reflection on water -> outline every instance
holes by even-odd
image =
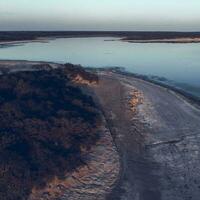
[[[138,44],[122,42],[112,38],[64,38],[50,41],[49,43],[41,43],[37,42],[21,45],[17,45],[7,48],[0,48],[0,59],[31,60],[35,60],[61,62],[70,62],[76,64],[80,64],[84,66],[98,67],[113,66],[118,66],[125,67],[127,71],[141,74],[161,77],[171,80],[171,84],[175,84],[179,87],[184,89],[193,94],[200,96],[200,44],[190,43],[192,44],[165,44],[161,43],[151,44]]]

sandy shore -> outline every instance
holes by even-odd
[[[115,73],[107,72],[100,72],[100,84],[96,89],[96,93],[102,106],[116,145],[121,158],[121,163],[122,169],[116,186],[111,194],[107,198],[108,200],[112,199],[119,200],[123,199],[132,200],[134,199],[139,200],[198,200],[200,193],[200,115],[200,111],[183,98],[165,88],[156,85],[133,77],[129,77]],[[137,107],[136,112],[133,112],[129,104],[132,92],[136,90],[141,94],[142,102]]]

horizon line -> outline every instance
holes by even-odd
[[[181,30],[0,30],[0,32],[166,32],[183,33],[200,33],[200,30],[185,31]]]

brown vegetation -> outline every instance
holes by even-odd
[[[143,98],[142,93],[137,90],[134,90],[130,92],[131,99],[130,99],[129,103],[130,107],[133,112],[136,112],[137,108],[138,105],[142,104],[143,100]]]
[[[77,65],[76,66],[72,64],[68,63],[66,64],[65,65],[65,71],[68,75],[71,80],[75,83],[78,83],[86,85],[95,84],[99,83],[98,82],[98,76],[96,74],[87,72],[87,71],[82,68],[81,66]]]
[[[91,97],[85,94],[83,90],[73,84],[71,79],[78,71],[78,66],[74,72],[72,66],[66,65],[64,69],[45,70],[30,72],[20,72],[13,74],[5,74],[0,77],[0,194],[1,200],[20,200],[27,199],[30,193],[32,188],[43,187],[48,181],[57,177],[62,178],[66,172],[73,171],[77,167],[84,164],[83,153],[98,141],[98,125],[100,122],[98,111]],[[85,78],[89,77],[89,80],[96,79],[88,73],[80,69],[81,73]]]

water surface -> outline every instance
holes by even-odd
[[[195,43],[187,44],[183,44],[145,43],[134,43],[122,42],[118,40],[110,41],[114,38],[104,38],[65,38],[52,40],[47,43],[41,43],[37,42],[20,45],[11,46],[4,48],[0,48],[0,59],[18,60],[47,61],[59,62],[63,63],[68,62],[85,66],[96,67],[102,67],[117,66],[124,67],[127,71],[146,75],[150,75],[168,78],[168,83],[175,85],[185,90],[190,93],[200,97],[200,44]]]

